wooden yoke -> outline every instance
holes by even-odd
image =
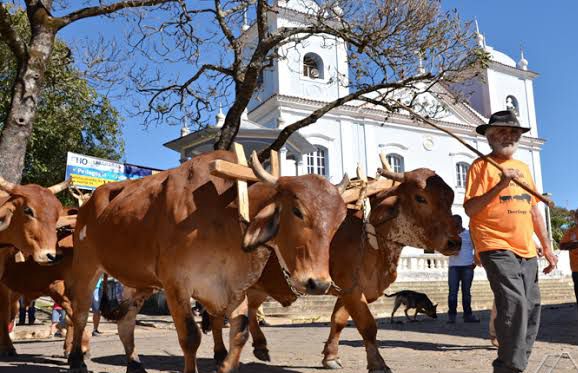
[[[252,169],[245,164],[238,164],[222,160],[215,160],[209,164],[210,173],[215,176],[234,180],[238,182],[259,181]],[[382,191],[392,186],[392,181],[387,179],[380,179],[368,181],[365,196],[369,197]],[[342,198],[349,208],[353,208],[355,202],[359,200],[361,184],[358,184],[342,193]],[[272,174],[277,177],[276,173],[280,173],[279,161],[277,153],[272,151],[271,154],[271,164]]]
[[[250,222],[249,207],[248,186],[247,181],[242,179],[238,178],[236,182],[237,183],[238,197],[238,203],[239,215],[241,220],[242,230],[244,223],[247,224]],[[234,150],[237,160],[238,165],[246,167],[248,165],[243,147],[240,143],[234,143],[233,146]]]

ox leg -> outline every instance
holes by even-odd
[[[345,307],[341,298],[338,298],[335,305],[331,318],[331,327],[329,337],[325,344],[323,352],[324,357],[322,363],[323,367],[327,369],[341,369],[343,366],[338,355],[338,346],[341,332],[345,327],[349,318],[349,314]]]
[[[167,301],[177,332],[180,345],[184,355],[185,363],[184,373],[196,373],[196,354],[201,342],[201,332],[194,319],[192,312],[190,298],[190,294],[183,290],[175,287],[165,287],[165,292]]]
[[[361,293],[353,292],[355,293],[343,297],[344,304],[354,321],[359,332],[363,338],[366,351],[368,364],[367,367],[369,373],[393,373],[387,365],[379,353],[376,340],[377,330],[376,322],[369,308],[365,296]]]
[[[66,314],[66,335],[64,341],[64,356],[67,357],[71,354],[74,330],[72,319],[73,313],[72,304],[69,298],[65,294],[65,289],[64,282],[60,281],[54,285],[50,286],[48,295],[52,298],[54,302],[60,305],[64,310]],[[85,331],[85,334],[81,344],[82,352],[86,355],[89,349],[89,344],[88,335]]]
[[[16,314],[13,309],[12,294],[9,288],[0,283],[0,356],[16,356],[16,351],[10,338],[9,333],[9,325],[15,319],[11,316]]]
[[[127,313],[119,319],[117,323],[118,333],[126,353],[127,359],[127,373],[146,373],[146,372],[135,349],[134,337],[134,333],[136,321],[136,317],[146,299],[153,293],[153,289],[139,289],[134,291],[131,291],[125,287],[124,295],[130,294],[130,298],[123,300],[129,304]]]
[[[271,361],[268,348],[267,347],[267,340],[259,324],[257,316],[257,311],[268,295],[259,292],[249,291],[248,294],[248,304],[249,330],[253,340],[253,352],[255,357],[262,361]]]
[[[224,321],[224,316],[215,316],[217,317],[208,316],[211,321],[211,328],[213,336],[214,346],[214,360],[219,367],[223,362],[228,354],[228,352],[224,343],[223,335]]]
[[[246,295],[243,300],[230,315],[229,344],[229,353],[219,368],[218,373],[229,373],[236,372],[238,368],[241,352],[249,337],[248,322],[248,303]]]
[[[70,366],[69,372],[74,373],[78,372],[85,373],[89,372],[84,361],[84,354],[82,346],[91,303],[93,290],[97,282],[100,273],[96,268],[92,270],[76,266],[73,278],[75,283],[67,284],[67,287],[71,286],[72,302],[72,311],[73,333],[71,353],[68,357],[68,362]]]

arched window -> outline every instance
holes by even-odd
[[[467,173],[469,168],[469,164],[465,162],[458,162],[456,165],[456,174],[457,188],[464,188],[466,187],[466,183]]]
[[[386,158],[389,164],[392,168],[394,172],[403,172],[405,171],[404,160],[403,156],[393,153],[391,153],[386,156]]]
[[[303,76],[307,77],[311,79],[323,79],[323,62],[321,58],[317,55],[313,53],[308,53],[304,56],[303,63]]]
[[[511,95],[508,95],[506,98],[506,109],[512,111],[518,116],[519,114],[519,105],[518,101],[515,96]]]
[[[307,174],[316,174],[324,176],[327,176],[328,170],[328,153],[326,148],[317,145],[317,150],[311,153],[305,155],[307,167]]]

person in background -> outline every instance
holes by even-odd
[[[566,231],[563,237],[560,242],[560,248],[563,250],[568,250],[569,252],[570,264],[572,273],[572,277],[574,286],[575,297],[578,305],[578,208],[573,212],[573,216],[575,224],[574,226]]]
[[[461,282],[462,296],[463,320],[467,323],[478,323],[481,321],[472,313],[471,302],[471,288],[474,276],[474,270],[476,266],[474,262],[474,249],[470,237],[469,231],[463,227],[461,215],[453,215],[454,221],[461,238],[461,248],[458,254],[449,257],[448,280],[449,289],[448,300],[448,323],[452,324],[456,322],[458,297],[458,293]]]
[[[30,304],[26,304],[25,301],[24,297],[20,297],[19,300],[19,318],[18,325],[25,325],[26,318],[26,314],[28,314],[28,324],[32,326],[35,322],[35,301],[30,302]]]
[[[102,334],[98,329],[100,322],[101,316],[100,307],[104,290],[102,286],[103,280],[102,274],[99,279],[93,292],[92,304],[91,306],[93,314],[93,327],[92,336],[96,337]]]
[[[54,303],[53,305],[51,319],[51,324],[50,329],[49,336],[62,337],[62,330],[65,326],[65,320],[66,318],[64,309],[58,304]]]

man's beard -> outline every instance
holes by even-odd
[[[511,158],[517,150],[519,144],[515,143],[510,144],[512,145],[503,146],[500,144],[490,144],[491,147],[494,153],[495,154],[501,157],[506,158]]]

